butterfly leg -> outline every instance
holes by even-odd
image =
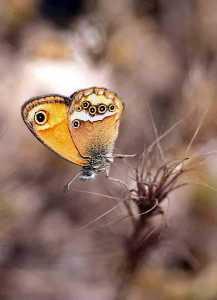
[[[137,156],[137,154],[114,154],[113,157],[116,158],[132,158]]]
[[[106,166],[105,169],[106,177],[109,178],[110,168],[110,166]]]
[[[78,178],[79,175],[80,177],[81,172],[78,172],[69,182],[68,181],[66,185],[65,183],[64,190],[65,192],[69,192],[71,184]]]
[[[109,180],[114,182],[117,183],[125,188],[128,193],[129,191],[127,184],[121,180],[110,176],[109,177],[110,167],[109,167],[105,169],[106,175],[106,176]]]
[[[127,197],[123,202],[123,204],[125,207],[130,218],[132,222],[133,226],[135,226],[136,222],[136,220],[131,206],[129,200],[131,199]],[[113,182],[117,183],[121,185],[126,189],[127,193],[129,193],[129,189],[126,183],[119,179],[114,178],[109,176],[109,172],[110,168],[106,168],[106,177]]]

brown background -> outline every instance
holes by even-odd
[[[63,185],[78,171],[77,167],[66,162],[44,147],[32,136],[23,123],[20,114],[20,106],[30,97],[48,93],[71,94],[78,89],[93,86],[104,86],[117,92],[125,102],[126,108],[121,125],[116,153],[139,153],[155,138],[147,105],[149,103],[160,134],[179,120],[185,118],[182,124],[172,131],[162,142],[166,158],[171,159],[183,157],[186,148],[206,112],[201,129],[188,155],[217,150],[216,140],[217,126],[216,120],[217,110],[216,95],[217,71],[217,0],[157,0],[147,1],[131,0],[104,1],[0,0],[0,183],[0,298],[6,300],[60,300],[113,299],[117,293],[117,282],[124,251],[124,237],[132,233],[129,219],[119,220],[127,214],[121,206],[106,217],[85,228],[80,228],[116,204],[114,200],[74,191],[64,194]],[[170,196],[169,205],[165,200],[165,216],[160,226],[167,224],[164,238],[141,263],[141,268],[129,289],[128,299],[217,299],[217,251],[216,156],[211,154],[203,164],[196,164],[195,171],[187,178],[189,186]],[[122,188],[99,176],[95,182],[75,183],[72,189],[92,191],[122,198]],[[120,178],[132,186],[131,174],[135,160],[116,161],[112,168],[112,176]]]

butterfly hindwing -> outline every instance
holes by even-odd
[[[71,96],[72,100],[69,110],[69,126],[73,140],[78,150],[83,157],[91,157],[94,155],[104,155],[111,154],[116,140],[117,139],[121,115],[123,110],[123,104],[116,94],[104,88],[91,88],[79,91]]]

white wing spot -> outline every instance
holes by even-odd
[[[75,119],[77,119],[81,121],[85,121],[83,122],[87,121],[94,122],[102,120],[107,117],[115,114],[115,112],[110,112],[108,111],[104,114],[92,116],[88,114],[89,113],[83,111],[79,112],[76,111],[72,113],[71,117],[70,118],[72,123]]]

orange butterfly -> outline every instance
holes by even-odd
[[[114,144],[117,138],[119,129],[120,119],[124,108],[123,103],[115,93],[104,88],[99,88],[94,87],[78,91],[68,98],[60,95],[48,95],[33,98],[24,103],[21,110],[23,119],[25,123],[32,133],[45,145],[65,159],[73,163],[82,167],[79,173],[79,178],[84,180],[94,178],[97,173],[104,172],[108,173],[110,166],[113,161],[113,152]]]

